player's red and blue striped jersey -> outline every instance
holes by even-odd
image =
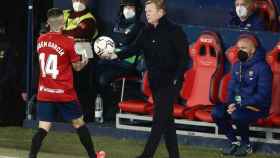
[[[77,100],[77,95],[73,85],[73,76],[72,63],[76,62],[80,60],[80,56],[77,55],[74,48],[74,39],[57,32],[50,32],[40,36],[37,42],[37,51],[39,56],[40,72],[38,89],[37,100],[41,101],[56,102],[67,102]]]

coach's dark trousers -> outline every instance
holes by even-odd
[[[179,158],[179,153],[177,140],[176,131],[174,123],[174,119],[172,115],[173,109],[173,105],[177,98],[178,98],[181,85],[171,86],[166,85],[168,86],[164,88],[162,88],[152,89],[152,91],[154,102],[153,124],[152,125],[151,133],[146,144],[143,154],[142,153],[141,158],[149,158],[153,157],[162,136],[164,136],[166,146],[169,153],[169,158]]]

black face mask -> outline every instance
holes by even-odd
[[[249,58],[248,53],[242,50],[239,50],[238,53],[238,57],[239,61],[244,62]]]

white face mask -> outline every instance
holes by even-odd
[[[130,19],[136,16],[134,15],[136,14],[134,10],[132,9],[124,8],[123,10],[123,14],[126,19]]]
[[[80,2],[74,2],[73,4],[73,8],[75,12],[79,12],[85,10],[86,8],[85,4],[84,4]]]
[[[246,7],[241,5],[236,7],[236,12],[238,16],[238,17],[243,18],[247,17],[248,13],[248,11]]]

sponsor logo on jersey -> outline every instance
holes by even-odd
[[[64,90],[60,89],[54,89],[45,87],[41,85],[39,87],[39,91],[44,92],[52,93],[59,94],[63,94],[64,92]]]

